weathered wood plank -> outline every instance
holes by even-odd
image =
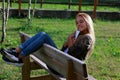
[[[70,60],[74,61],[73,62],[74,67],[74,71],[81,75],[85,77],[87,77],[87,74],[86,65],[84,61],[81,61],[69,55],[64,53],[64,52],[61,51],[46,44],[44,44],[42,49],[40,49],[33,54],[33,55],[42,60],[48,65],[52,68],[54,69],[63,75],[67,76],[66,75],[67,65],[67,61]],[[57,66],[54,66],[55,65]]]
[[[31,58],[35,61],[37,61],[35,62],[39,64],[37,65],[39,65],[44,69],[48,71],[50,73],[58,80],[66,80],[64,78],[56,75],[49,70],[46,64],[47,63],[45,63],[33,55],[30,55]]]
[[[33,77],[29,80],[58,80],[56,79],[51,75],[42,75],[44,76]]]
[[[31,70],[42,69],[42,67],[38,65],[35,61],[34,61],[30,63],[30,68]]]

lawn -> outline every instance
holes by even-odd
[[[86,61],[89,74],[94,76],[97,80],[120,80],[120,64],[119,66],[120,60],[120,51],[119,47],[120,43],[120,21],[113,21],[101,19],[102,20],[99,19],[95,20],[94,21],[94,25],[96,38],[96,42],[94,51],[90,58]],[[19,31],[22,31],[27,33],[32,36],[33,35],[41,31],[44,31],[48,33],[52,38],[55,42],[59,49],[63,46],[62,45],[66,39],[68,34],[70,34],[75,28],[75,23],[74,18],[65,19],[51,18],[35,18],[31,21],[31,25],[29,27],[27,24],[27,19],[25,18],[9,18],[6,29],[7,35],[5,40],[2,45],[1,43],[0,46],[1,47],[7,48],[11,47],[15,47],[19,45],[20,43],[19,34],[18,36]],[[16,67],[11,65],[7,65],[1,58],[1,54],[0,57],[0,80],[21,80],[21,67]],[[48,72],[42,71],[35,71],[31,73],[34,75],[38,75],[45,74]],[[0,19],[0,25],[2,25],[1,21]],[[0,30],[1,32],[1,27],[0,26]],[[1,33],[0,34],[1,36]]]

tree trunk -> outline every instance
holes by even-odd
[[[7,0],[7,10],[6,14],[7,12],[6,17],[6,25],[8,20],[9,15],[9,11],[10,5],[10,0]]]
[[[32,14],[32,18],[34,17],[36,6],[35,8],[36,4],[36,1],[38,0],[35,0],[33,10]]]
[[[30,25],[30,21],[31,23],[30,18],[31,6],[31,0],[29,0],[28,7],[28,25]]]
[[[2,5],[3,10],[2,19],[3,17],[2,22],[2,34],[0,43],[2,43],[4,40],[6,36],[6,30],[5,32],[6,26],[6,18],[5,5],[5,0],[3,0]]]

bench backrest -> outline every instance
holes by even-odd
[[[71,76],[71,78],[73,78],[75,80],[87,80],[88,77],[86,65],[84,61],[81,61],[61,51],[47,44],[43,44],[42,48],[41,48],[32,54],[32,55],[36,57],[42,61],[47,65],[64,76],[65,77]],[[24,39],[28,40],[26,39],[30,38],[30,36],[24,33],[20,32],[20,35],[25,37]]]

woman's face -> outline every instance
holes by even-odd
[[[87,27],[87,25],[85,21],[82,16],[77,16],[76,19],[76,24],[77,30],[82,31],[84,31]]]

